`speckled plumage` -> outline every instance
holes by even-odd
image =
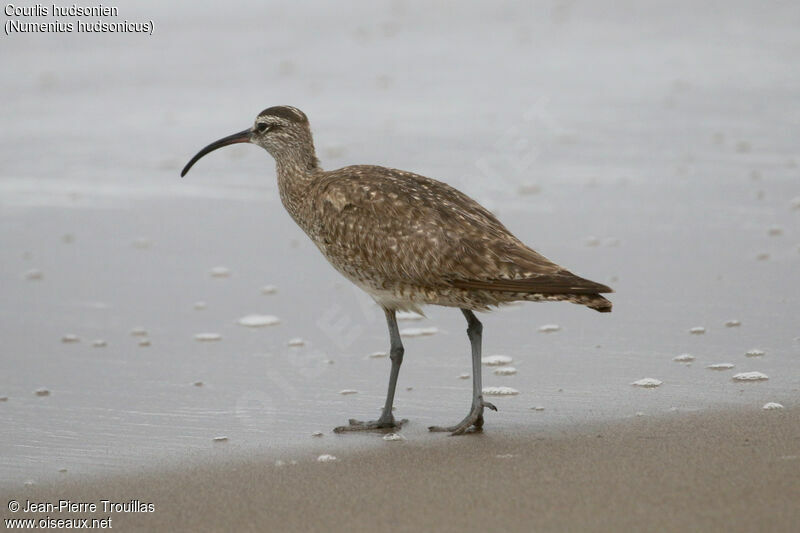
[[[467,320],[473,363],[473,402],[469,415],[456,426],[430,428],[460,434],[471,428],[481,429],[484,407],[495,407],[482,399],[480,358],[482,324],[472,313],[517,300],[536,301],[570,301],[603,312],[611,311],[612,304],[600,294],[612,291],[607,286],[576,276],[523,244],[491,213],[469,197],[445,183],[408,172],[378,166],[358,165],[324,172],[316,156],[309,121],[301,110],[288,106],[275,106],[260,112],[253,127],[206,146],[183,169],[182,176],[205,154],[232,143],[250,142],[266,149],[276,160],[279,193],[286,210],[338,271],[372,296],[385,310],[390,333],[392,370],[387,398],[380,420],[366,423],[354,421],[336,431],[398,427],[391,410],[403,350],[394,313],[398,310],[420,311],[420,306],[431,304],[461,308]]]
[[[306,119],[292,124],[302,131],[293,138],[299,145],[296,151],[277,150],[276,156],[280,196],[285,208],[336,269],[386,307],[403,310],[419,310],[420,305],[431,304],[480,310],[516,300],[543,301],[567,300],[602,311],[611,310],[611,303],[598,294],[611,291],[608,287],[576,276],[523,244],[497,218],[475,201],[447,184],[409,172],[377,166],[359,165],[324,172],[317,163],[308,123]],[[258,119],[275,121],[275,114],[265,109]]]

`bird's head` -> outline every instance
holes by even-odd
[[[264,110],[256,117],[253,127],[215,141],[198,152],[181,171],[182,178],[196,162],[205,155],[219,148],[238,143],[252,143],[264,148],[278,161],[284,160],[301,167],[311,169],[316,167],[317,163],[308,119],[302,111],[292,106],[275,106]]]

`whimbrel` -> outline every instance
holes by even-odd
[[[308,119],[302,111],[289,105],[266,108],[257,116],[253,127],[213,142],[198,152],[181,171],[183,177],[201,157],[219,148],[236,143],[253,143],[267,150],[276,161],[279,195],[286,210],[336,269],[373,298],[383,308],[389,329],[391,369],[385,405],[379,418],[368,423],[350,419],[349,425],[336,428],[336,432],[396,428],[404,421],[394,419],[392,408],[397,380],[404,353],[396,318],[396,311],[416,311],[428,304],[460,308],[467,321],[467,334],[471,344],[473,388],[471,409],[464,419],[451,427],[432,426],[428,429],[459,434],[483,428],[483,408],[497,409],[483,399],[481,380],[481,347],[482,325],[474,313],[514,301],[565,301],[580,304],[601,312],[610,312],[613,304],[600,294],[613,292],[609,287],[577,276],[534,251],[514,236],[493,214],[472,199],[447,184],[409,172],[377,166],[359,165],[324,172],[316,156]]]

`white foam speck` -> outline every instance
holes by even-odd
[[[293,338],[288,341],[287,345],[291,347],[297,347],[305,345],[306,341],[301,338]]]
[[[358,391],[353,389],[344,389],[339,391],[339,394],[344,395],[358,394]]]
[[[510,454],[499,454],[495,455],[496,458],[501,459],[509,459],[514,457],[514,455],[509,453]]]
[[[482,364],[489,366],[501,366],[511,364],[513,361],[512,357],[505,355],[490,355],[481,359]]]
[[[370,358],[380,358],[387,357],[388,354],[385,352],[374,352],[370,354],[367,356]]]
[[[143,339],[139,341],[138,344],[141,347],[147,347],[151,345],[151,341],[148,339]]]
[[[662,385],[663,381],[653,378],[643,378],[638,380],[631,383],[631,385],[639,387],[648,388],[654,388]]]
[[[487,396],[508,396],[515,395],[519,394],[519,391],[513,388],[504,386],[494,386],[492,387],[487,387],[483,388],[482,393]]]
[[[414,312],[398,311],[396,314],[396,319],[399,321],[417,321],[422,320],[426,317]]]
[[[210,276],[218,278],[224,278],[229,277],[231,273],[230,269],[224,266],[213,267],[210,271]]]
[[[741,321],[737,320],[730,320],[725,322],[725,326],[729,328],[737,327],[741,326]]]
[[[277,288],[273,285],[266,285],[261,287],[261,293],[265,295],[275,294],[277,292]]]
[[[733,377],[734,380],[739,381],[763,381],[768,379],[768,376],[760,372],[756,371],[746,372],[735,374]]]
[[[67,334],[62,337],[61,341],[64,343],[75,343],[80,342],[80,338],[77,335],[73,334]]]
[[[699,335],[705,334],[706,333],[706,329],[705,327],[701,327],[697,326],[699,327],[693,327],[689,330],[690,334]]]
[[[323,433],[319,431],[315,431],[317,432],[312,433],[312,437],[322,437],[323,435]]]
[[[429,327],[425,328],[407,328],[400,330],[400,336],[411,337],[430,336],[439,332],[438,328],[434,327]]]
[[[32,269],[27,271],[24,275],[25,279],[33,281],[36,280],[42,280],[43,278],[43,273],[41,270],[37,269]]]
[[[561,326],[554,324],[546,324],[548,325],[544,325],[539,328],[539,332],[546,333],[551,333],[559,331],[561,328]]]
[[[398,433],[388,433],[382,437],[384,441],[402,441],[406,440],[405,437]]]
[[[464,373],[466,374],[461,374],[457,377],[460,379],[461,379],[465,380],[470,378],[470,374]]]
[[[194,309],[198,310],[202,310],[206,309],[207,305],[206,302],[200,301],[194,303]]]
[[[758,349],[752,349],[748,351],[744,354],[748,357],[760,357],[765,355],[765,351]]]
[[[782,409],[785,407],[781,404],[776,402],[767,402],[762,408],[762,409],[767,410],[773,410]]]
[[[317,461],[320,462],[333,462],[338,460],[335,456],[328,454],[323,454],[319,456],[318,455]]]
[[[529,409],[536,411],[544,411],[545,409],[545,407],[543,406],[534,406]]]
[[[285,462],[282,460],[276,460],[274,464],[275,464],[276,467],[281,467],[285,465]]]
[[[684,363],[690,362],[695,360],[695,357],[690,354],[686,353],[677,356],[673,358],[673,361]]]
[[[101,339],[97,339],[92,342],[92,346],[95,347],[103,347],[107,346],[107,342],[106,341]]]
[[[221,334],[215,333],[199,333],[194,336],[195,340],[202,342],[209,342],[218,341],[222,339]]]
[[[218,437],[214,437],[213,440],[215,442],[224,442],[228,441],[228,437],[226,436],[216,436]]]
[[[517,373],[517,369],[515,367],[507,366],[506,366],[494,369],[493,373],[497,375],[506,376],[513,375]]]
[[[35,391],[36,396],[45,397],[50,395],[50,391],[49,390],[44,388],[40,388]]]
[[[147,331],[142,327],[134,327],[129,333],[133,336],[147,336]]]
[[[67,473],[68,471],[68,469],[66,468],[61,468],[57,471],[60,473]]]
[[[278,317],[270,315],[264,315],[252,314],[243,317],[238,320],[238,324],[247,327],[262,327],[280,324],[280,320]]]
[[[728,370],[734,368],[735,365],[730,363],[719,363],[715,364],[707,365],[708,369],[721,371],[722,370]]]

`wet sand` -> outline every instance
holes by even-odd
[[[76,501],[137,500],[155,504],[154,513],[113,514],[113,527],[122,531],[597,531],[795,531],[800,514],[800,408],[777,410],[740,410],[641,417],[626,422],[586,425],[570,430],[504,434],[495,431],[455,438],[446,437],[421,444],[412,440],[388,443],[381,449],[337,453],[337,461],[322,463],[306,450],[296,457],[297,463],[276,466],[275,457],[266,451],[204,465],[187,463],[164,470],[71,483],[66,482],[3,493],[3,499],[50,501],[66,498]],[[323,439],[349,439],[326,434]]]

